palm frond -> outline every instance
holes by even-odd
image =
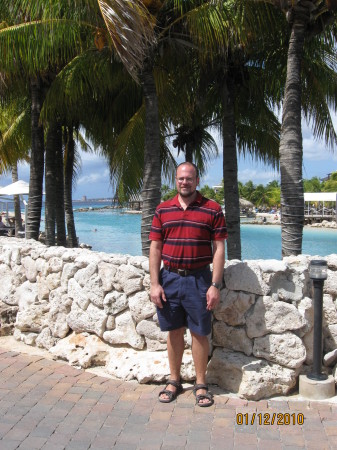
[[[318,139],[324,139],[325,143],[330,150],[336,149],[337,141],[337,133],[331,115],[331,111],[337,112],[337,59],[335,51],[335,47],[326,42],[324,38],[317,37],[309,42],[305,48],[302,64],[302,109],[305,117],[308,123],[312,123],[313,136]]]
[[[79,23],[73,20],[53,19],[44,21],[35,21],[9,26],[0,30],[0,57],[2,70],[9,73],[14,73],[18,76],[26,77],[30,74],[40,73],[54,71],[56,73],[58,68],[63,66],[65,63],[84,50],[88,44],[88,29],[91,33],[94,29],[94,25]],[[80,37],[84,37],[83,41]]]
[[[82,163],[79,150],[79,146],[76,144],[76,140],[75,139],[74,154],[73,171],[72,184],[74,189],[76,187],[76,183],[80,175],[82,168]],[[82,145],[81,143],[80,148],[84,149],[83,148]]]
[[[12,165],[21,160],[27,160],[30,147],[30,108],[26,105],[18,112],[7,110],[7,115],[5,118],[5,109],[3,112],[0,123],[0,131],[1,135],[0,142],[0,173],[4,173],[11,169]]]
[[[2,3],[7,4],[11,8],[12,14],[17,20],[22,21],[23,18],[28,18],[31,20],[39,19],[44,20],[52,18],[66,18],[81,21],[89,21],[92,23],[94,19],[99,20],[99,11],[97,3],[97,0],[73,0],[70,2],[66,0],[49,1],[43,0],[2,0]]]
[[[117,188],[122,183],[124,187],[124,195],[128,198],[132,195],[139,193],[141,189],[143,172],[144,156],[144,127],[145,109],[143,105],[119,134],[115,142],[113,149],[108,151],[107,156],[109,164],[111,181],[113,188]]]
[[[101,51],[91,49],[76,57],[62,69],[55,79],[48,92],[41,115],[46,122],[57,114],[66,122],[74,121],[90,128],[90,122],[95,123],[105,136],[120,123],[124,124],[130,118],[141,102],[141,92],[138,86],[125,71],[121,63],[112,58],[108,48]]]
[[[119,56],[122,62],[130,74],[136,79],[138,74],[142,69],[144,64],[145,59],[149,56],[149,51],[156,42],[154,31],[154,24],[151,16],[141,0],[126,1],[120,0],[98,0],[99,6],[111,38],[114,49]]]

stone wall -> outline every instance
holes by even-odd
[[[166,347],[166,333],[161,332],[158,326],[155,308],[149,298],[149,270],[147,258],[100,253],[84,249],[68,249],[61,247],[47,247],[35,241],[3,237],[0,241],[0,336],[13,333],[15,338],[29,345],[45,348],[53,355],[79,367],[103,366],[108,373],[126,380],[137,379],[140,383],[164,381],[169,374]],[[312,361],[313,319],[312,285],[308,273],[309,258],[304,255],[277,260],[227,261],[224,279],[225,285],[221,292],[221,303],[214,313],[211,356],[208,371],[208,381],[248,399],[259,399],[291,392],[296,386],[299,374],[309,372]],[[337,254],[326,257],[328,264],[328,278],[324,286],[324,352],[328,372],[336,371],[337,349]],[[194,374],[190,346],[190,336],[188,332],[181,376],[186,380],[194,380]]]

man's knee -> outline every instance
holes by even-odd
[[[171,336],[177,336],[184,335],[185,331],[185,327],[182,327],[180,328],[168,331],[168,334]]]
[[[198,341],[200,342],[207,341],[208,341],[208,336],[206,335],[202,335],[191,331],[192,341],[193,339]]]
[[[168,339],[172,340],[171,341],[175,340],[184,339],[185,327],[184,327],[168,331]]]
[[[200,335],[195,333],[191,333],[192,339],[192,350],[195,349],[195,350],[199,349],[202,351],[209,353],[210,348],[209,343],[208,336]]]

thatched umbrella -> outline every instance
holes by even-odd
[[[250,208],[254,207],[254,204],[251,202],[243,198],[240,198],[239,201],[240,207],[243,208]]]

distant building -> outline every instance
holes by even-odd
[[[329,173],[328,173],[326,177],[320,179],[321,182],[328,181],[330,179],[333,172]]]
[[[87,196],[83,195],[85,196],[82,196],[82,201],[85,202],[87,201]]]
[[[212,188],[215,192],[216,193],[220,191],[222,188],[223,190],[223,186],[221,185],[215,185],[217,186],[212,186]]]

